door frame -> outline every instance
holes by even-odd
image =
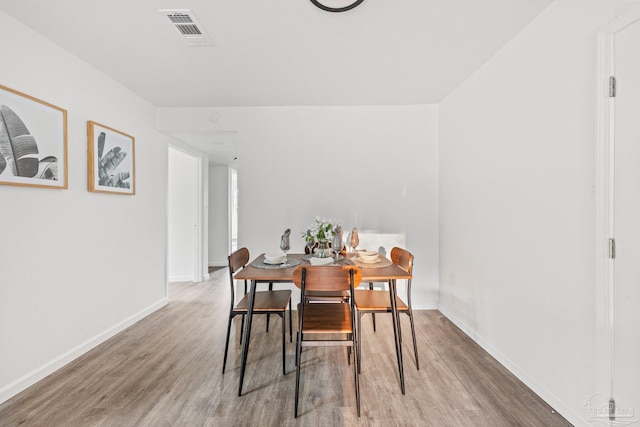
[[[595,306],[596,312],[595,375],[595,394],[606,400],[613,397],[613,389],[615,344],[614,340],[615,326],[615,286],[614,279],[615,267],[614,260],[610,256],[610,239],[615,237],[614,220],[614,204],[615,168],[614,161],[615,137],[614,133],[615,115],[614,97],[610,97],[610,76],[615,76],[615,51],[614,46],[616,34],[630,25],[640,20],[640,6],[636,6],[612,21],[598,32],[598,45],[597,96],[598,104],[596,158],[596,238],[595,246],[596,264],[596,292]]]

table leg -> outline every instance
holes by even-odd
[[[402,394],[405,394],[405,385],[403,367],[402,348],[399,336],[399,319],[397,310],[396,297],[396,279],[389,280],[389,291],[392,314],[395,341],[396,345],[396,350],[399,372],[401,387]]]
[[[252,318],[252,314],[254,303],[256,288],[256,281],[252,279],[250,286],[248,305],[247,312],[247,316],[244,327],[242,339],[242,356],[240,376],[238,394],[240,397],[242,394],[243,383],[246,364],[248,353],[250,336],[251,330]]]

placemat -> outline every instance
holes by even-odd
[[[367,263],[360,260],[356,257],[348,259],[351,261],[357,266],[361,268],[381,268],[386,267],[390,265],[392,265],[392,261],[385,257],[381,256],[379,256],[379,262],[371,263]]]
[[[385,257],[381,256],[379,257],[380,261],[375,263],[368,263],[361,261],[355,257],[345,258],[341,256],[338,262],[331,264],[326,265],[355,265],[361,268],[382,268],[387,266],[392,265],[392,261]],[[302,257],[303,261],[309,262],[309,258]]]
[[[283,269],[298,266],[301,262],[298,258],[287,258],[287,264],[268,264],[264,263],[264,257],[259,257],[261,258],[257,259],[250,263],[250,265],[257,268],[268,269]]]
[[[307,254],[302,257],[302,260],[309,262],[313,256],[314,255],[308,254]],[[337,261],[340,261],[344,259],[344,256],[342,255],[338,255]],[[334,259],[334,260],[336,259],[335,255],[330,257]]]

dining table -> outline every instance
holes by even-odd
[[[250,340],[253,309],[257,284],[262,283],[293,283],[293,273],[300,265],[307,266],[311,265],[310,255],[298,254],[286,254],[287,263],[276,265],[266,264],[264,258],[265,253],[260,255],[247,265],[233,277],[237,280],[248,280],[250,284],[247,312],[242,338],[242,349],[238,396],[242,395],[243,384],[246,368]],[[399,338],[399,319],[396,302],[397,289],[396,280],[413,279],[411,274],[383,256],[380,265],[361,263],[356,254],[349,253],[329,265],[353,265],[359,267],[362,272],[362,283],[371,282],[387,282],[389,286],[389,292],[398,368],[401,392],[405,395],[405,386],[401,342]]]

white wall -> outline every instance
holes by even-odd
[[[256,254],[276,247],[283,229],[293,228],[293,251],[302,251],[302,241],[295,238],[317,214],[341,219],[345,227],[406,233],[407,246],[416,256],[414,299],[417,309],[436,306],[441,271],[440,309],[575,424],[584,424],[590,412],[581,404],[593,392],[594,309],[594,190],[596,29],[633,3],[598,0],[558,0],[437,108],[436,106],[376,107],[308,107],[159,110],[160,129],[236,130],[239,137],[240,243]],[[1,186],[3,234],[0,245],[2,280],[0,287],[0,402],[165,302],[166,140],[154,130],[154,107],[0,12],[0,45],[5,66],[0,67],[0,83],[65,108],[69,113],[69,190],[54,190]],[[136,136],[137,196],[104,195],[86,192],[86,120],[94,120]],[[213,110],[222,114],[219,125],[207,119]]]
[[[419,308],[436,307],[438,295],[438,154],[437,150],[438,110],[436,106],[390,106],[386,107],[282,107],[195,109],[159,109],[159,127],[164,130],[196,129],[237,131],[239,150],[237,164],[239,188],[239,246],[247,246],[254,256],[278,247],[280,236],[287,227],[292,229],[292,251],[301,252],[305,246],[299,236],[316,215],[340,219],[346,228],[374,229],[383,232],[405,232],[407,246],[415,255],[414,305]],[[208,119],[213,112],[219,113],[220,122],[213,124]]]
[[[230,252],[230,220],[229,216],[230,212],[230,170],[229,166],[221,165],[211,165],[209,168],[209,203],[210,207],[209,222],[209,234],[208,238],[209,252],[209,266],[226,266],[228,263],[227,258]]]
[[[0,83],[68,110],[68,161],[69,189],[63,190],[0,186],[0,217],[3,225],[0,245],[0,403],[103,340],[166,303],[165,259],[166,255],[166,138],[155,132],[155,107],[6,15],[0,11],[0,48],[3,57],[0,69]],[[87,120],[93,120],[134,136],[136,144],[136,196],[130,196],[87,192]]]
[[[440,258],[441,290],[440,309],[466,331],[574,424],[585,425],[592,414],[582,403],[593,393],[595,336],[595,250],[595,178],[597,29],[632,3],[595,0],[559,0],[554,3],[440,105]]]

